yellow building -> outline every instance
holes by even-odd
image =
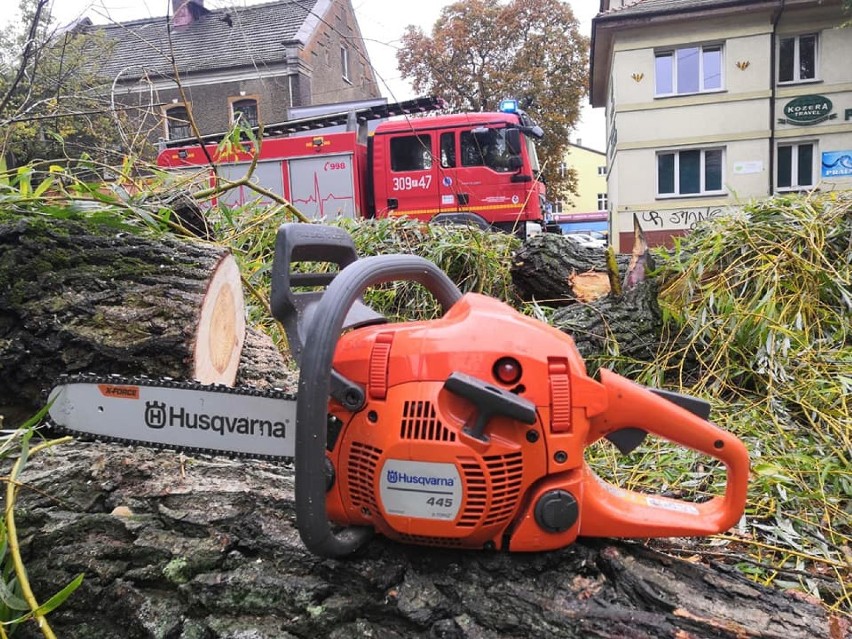
[[[558,200],[552,203],[553,208],[552,212],[554,221],[559,223],[564,233],[587,232],[591,231],[604,232],[608,230],[607,183],[606,176],[606,153],[586,147],[579,144],[570,144],[559,170],[561,175],[570,167],[576,171],[578,183],[578,194],[566,200]]]
[[[667,244],[702,220],[735,211],[745,202],[778,193],[852,188],[852,30],[839,27],[847,19],[838,0],[600,0],[601,13],[592,22],[590,94],[593,107],[606,107],[609,200],[612,243],[620,250],[630,250],[634,219],[638,220],[650,244]]]

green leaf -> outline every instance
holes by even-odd
[[[0,581],[0,600],[8,609],[19,611],[24,611],[29,609],[27,602],[13,592],[13,586],[4,582]]]
[[[52,597],[45,603],[40,606],[33,614],[38,615],[46,615],[60,606],[81,584],[85,575],[81,573],[58,593]]]
[[[49,178],[44,179],[34,191],[33,194],[34,197],[41,197],[54,183],[52,178],[48,177]]]

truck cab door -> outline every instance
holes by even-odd
[[[386,191],[386,197],[384,202],[379,201],[377,196],[376,207],[386,206],[388,216],[407,216],[427,220],[439,213],[437,167],[433,137],[430,133],[426,133],[394,135],[389,139],[390,172],[386,174],[387,182],[384,186]]]

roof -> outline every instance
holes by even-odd
[[[606,152],[583,145],[582,144],[572,143],[569,142],[568,147],[581,150],[591,153],[602,156],[606,157]]]
[[[659,14],[710,9],[747,4],[741,0],[635,0],[623,7],[612,9],[601,14],[597,17],[602,18],[610,16],[627,17],[639,17],[649,14]]]
[[[240,7],[200,11],[192,23],[185,27],[169,27],[168,17],[159,17],[90,27],[90,31],[101,32],[114,43],[109,60],[103,62],[102,71],[108,77],[115,77],[121,74],[123,80],[139,78],[144,74],[172,76],[171,50],[181,72],[199,72],[280,63],[286,59],[287,47],[300,43],[305,45],[311,27],[316,23],[329,3],[325,0],[284,0],[276,2]]]

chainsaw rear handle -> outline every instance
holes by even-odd
[[[350,555],[369,540],[373,529],[365,527],[350,527],[338,533],[331,531],[325,508],[327,481],[325,462],[327,439],[326,429],[333,358],[345,319],[353,305],[368,287],[383,283],[403,280],[414,281],[426,286],[446,313],[463,295],[448,276],[432,263],[420,257],[405,255],[388,255],[363,258],[346,266],[330,283],[312,315],[313,320],[308,330],[300,366],[296,420],[295,463],[295,492],[297,527],[303,542],[308,549],[317,555],[334,558]]]
[[[296,361],[300,363],[308,326],[325,289],[345,267],[359,260],[352,237],[343,228],[305,223],[288,223],[280,226],[276,236],[275,250],[272,269],[270,306],[273,316],[284,326],[291,354]],[[384,321],[384,318],[358,300],[352,304],[346,322],[347,327]],[[317,271],[298,272],[291,270],[294,263],[312,263],[335,265],[336,269],[321,272]]]
[[[726,465],[727,479],[725,494],[703,503],[695,503],[618,489],[605,483],[589,470],[587,481],[580,535],[594,536],[635,536],[646,537],[708,535],[727,530],[738,521],[745,507],[749,470],[749,456],[744,444],[734,436],[685,408],[613,372],[601,369],[600,378],[607,394],[607,409],[590,420],[589,442],[623,428],[640,428],[665,439],[722,461]]]

